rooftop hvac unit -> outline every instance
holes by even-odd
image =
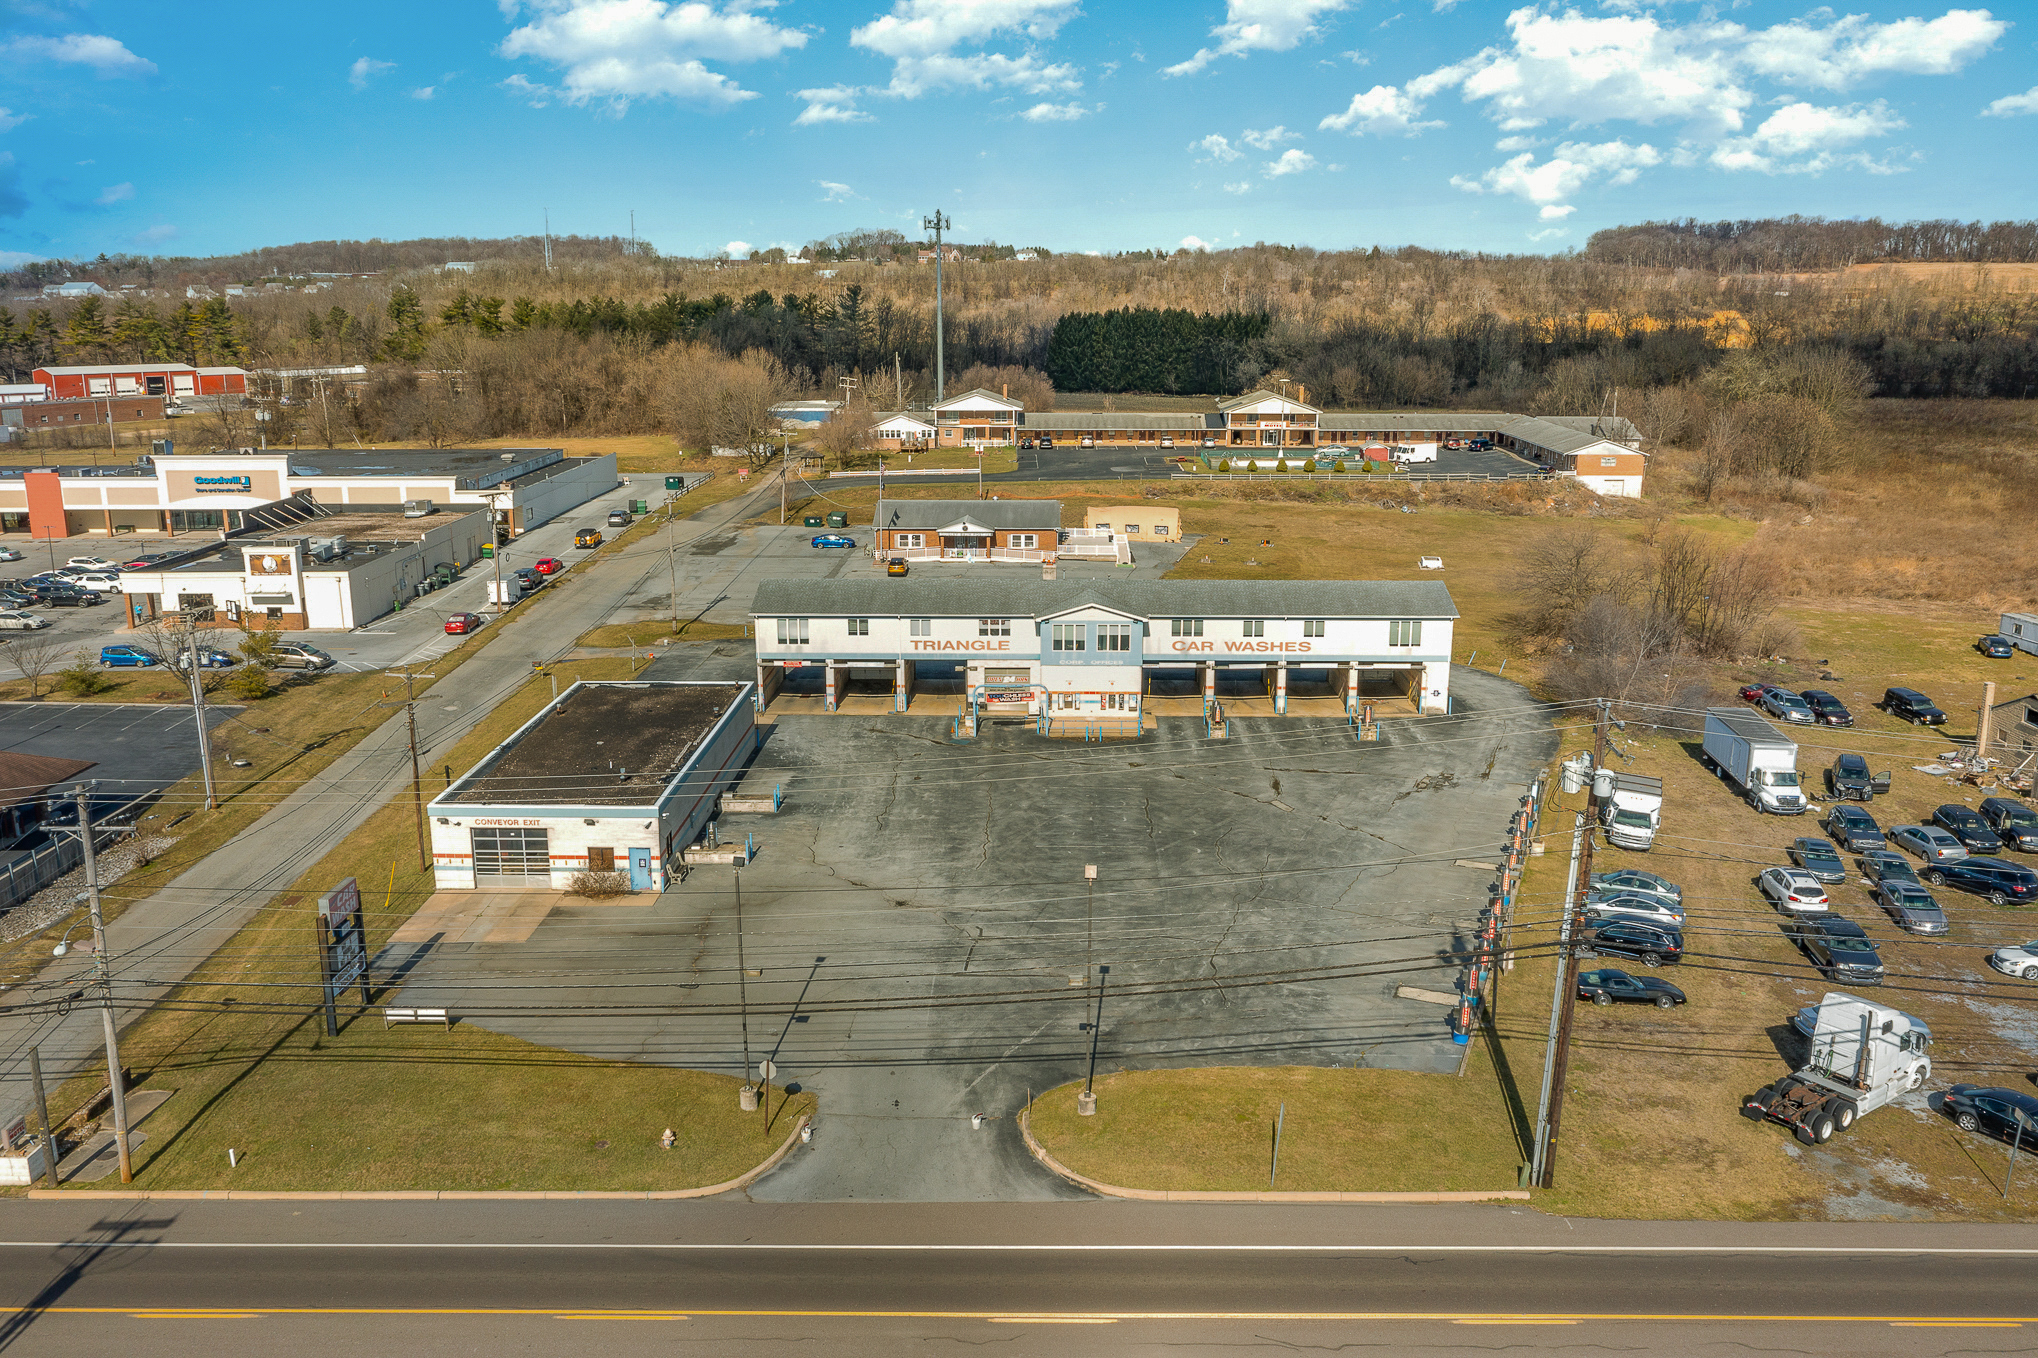
[[[313,560],[330,561],[346,555],[346,541],[343,535],[334,537],[313,539],[309,542],[308,553]]]

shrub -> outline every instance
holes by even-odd
[[[243,658],[259,667],[270,663],[279,638],[274,632],[248,632],[238,648]]]
[[[266,697],[274,690],[274,677],[268,669],[262,665],[252,661],[228,674],[224,687],[233,697],[246,701],[256,701]]]
[[[72,664],[58,672],[57,686],[65,692],[76,697],[85,697],[104,692],[115,685],[98,667],[95,659],[90,652],[81,650],[76,653]]]
[[[1223,473],[1229,473],[1232,469],[1232,465],[1230,459],[1220,459],[1216,465],[1216,470]]]
[[[1286,474],[1290,472],[1290,465],[1285,458],[1278,458],[1275,463],[1274,471],[1279,474]]]
[[[573,875],[567,893],[592,899],[607,899],[631,893],[629,873],[614,871],[584,871]]]

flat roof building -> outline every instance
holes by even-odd
[[[819,669],[825,711],[836,711],[852,677],[868,680],[875,669],[888,681],[892,711],[906,711],[923,666],[964,677],[968,716],[982,709],[1047,718],[1096,714],[1136,722],[1157,676],[1193,674],[1206,702],[1218,696],[1220,670],[1243,668],[1260,680],[1276,714],[1287,713],[1291,677],[1300,671],[1351,714],[1370,698],[1398,700],[1409,713],[1447,713],[1453,625],[1459,613],[1445,585],[1434,581],[1346,581],[1046,580],[1023,578],[913,579],[765,580],[752,604],[760,705],[771,702],[792,670]]]
[[[720,796],[738,780],[756,744],[751,684],[674,681],[576,681],[428,806],[438,889],[569,889],[578,873],[627,873],[632,891],[663,890],[675,879],[674,866],[717,813]]]
[[[236,366],[202,367],[178,363],[91,365],[38,367],[31,374],[32,380],[50,387],[56,399],[143,395],[167,397],[245,395],[248,389],[248,372]]]

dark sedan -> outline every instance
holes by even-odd
[[[1948,925],[1942,908],[1924,887],[1910,882],[1889,880],[1878,883],[1872,890],[1872,897],[1897,926],[1906,932],[1923,936],[1942,935],[1947,933]]]
[[[1867,849],[1882,849],[1887,847],[1887,841],[1874,819],[1865,811],[1853,806],[1837,805],[1829,811],[1825,826],[1830,837],[1843,848],[1857,853]]]
[[[1999,858],[1970,856],[1966,858],[1930,864],[1920,873],[1928,885],[1948,885],[1984,897],[1993,905],[2026,904],[2038,899],[2038,874],[2027,868]]]
[[[1844,704],[1832,692],[1821,690],[1805,690],[1800,695],[1805,704],[1810,707],[1818,723],[1836,727],[1850,727],[1854,725],[1854,718]]]
[[[1976,810],[1960,804],[1943,804],[1936,808],[1932,816],[1932,823],[1950,833],[1971,853],[1993,854],[2001,851],[2005,845]]]
[[[2025,852],[2038,852],[2038,813],[2018,800],[2007,797],[1992,797],[1983,800],[1979,808],[1980,814],[2007,846]]]
[[[1951,1086],[1943,1099],[1943,1109],[1963,1130],[1985,1132],[2006,1141],[2030,1144],[2038,1134],[2038,1097],[2019,1091],[1998,1087],[1982,1087],[1964,1083]]]
[[[1858,856],[1863,875],[1872,883],[1900,882],[1921,886],[1921,881],[1908,859],[1892,849],[1867,850]]]
[[[1686,995],[1680,988],[1654,977],[1636,977],[1615,968],[1581,972],[1577,978],[1578,998],[1603,1006],[1618,1002],[1646,1002],[1667,1010],[1686,1002]]]
[[[1652,967],[1681,961],[1682,939],[1680,932],[1630,920],[1612,919],[1589,923],[1583,933],[1582,946],[1587,953],[1630,957]]]
[[[1783,928],[1785,932],[1820,970],[1833,979],[1860,984],[1880,984],[1884,976],[1884,967],[1874,944],[1859,925],[1850,920],[1829,914],[1790,918]]]
[[[2015,654],[2015,647],[2008,638],[1998,634],[1981,636],[1975,644],[1975,649],[1987,658],[2012,658]]]
[[[1832,885],[1844,882],[1847,876],[1845,863],[1831,843],[1817,837],[1801,837],[1794,839],[1788,853],[1792,863],[1810,873],[1822,884]]]

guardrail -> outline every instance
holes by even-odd
[[[1294,480],[1342,482],[1348,484],[1364,484],[1381,482],[1442,481],[1484,482],[1493,481],[1543,481],[1557,478],[1559,473],[1548,471],[1509,473],[1426,472],[1400,471],[1381,473],[1335,473],[1217,472],[1171,473],[1170,479],[1266,480],[1271,481]]]

